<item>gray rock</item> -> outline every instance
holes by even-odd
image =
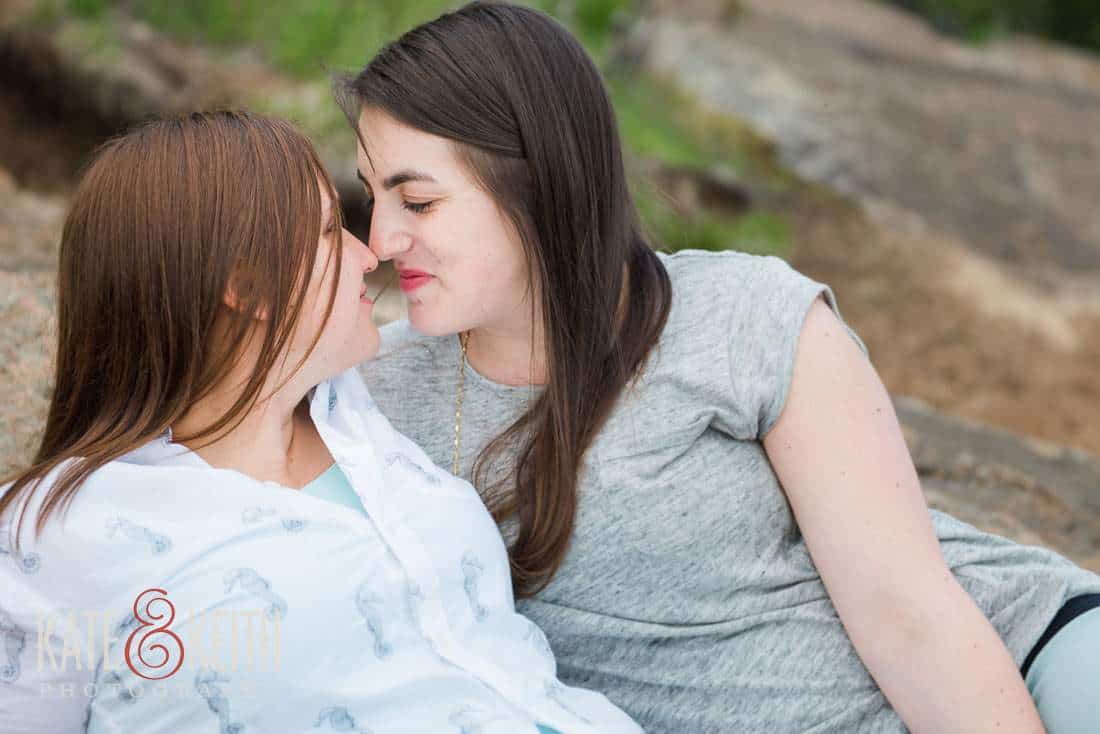
[[[629,46],[648,69],[669,76],[711,108],[741,117],[777,142],[783,163],[805,177],[873,206],[881,200],[919,215],[936,227],[961,237],[978,251],[1039,270],[1052,263],[1066,269],[1100,270],[1100,209],[1094,205],[1100,185],[1100,61],[1094,57],[1040,42],[1011,39],[980,50],[937,36],[914,16],[864,0],[832,0],[825,4],[793,0],[741,0],[736,22],[713,22],[672,3],[656,3],[648,16],[633,28]]]

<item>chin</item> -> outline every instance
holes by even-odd
[[[407,317],[411,328],[419,334],[436,337],[457,334],[461,329],[446,319],[437,317],[435,313],[420,306],[409,305]]]
[[[357,367],[361,364],[376,359],[380,349],[380,341],[377,335],[354,344],[355,349],[348,349],[339,355],[339,359],[333,361],[334,373],[331,377],[341,374],[349,369]]]

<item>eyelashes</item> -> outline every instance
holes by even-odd
[[[429,201],[429,202],[418,203],[410,202],[404,202],[402,207],[414,213],[422,213],[428,210],[429,208],[434,202]]]
[[[402,202],[402,207],[407,210],[417,214],[425,213],[436,201],[432,201],[417,203],[419,202],[410,202],[406,201]],[[368,211],[372,211],[374,206],[374,197],[368,197],[366,203],[366,207]]]

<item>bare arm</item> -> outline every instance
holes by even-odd
[[[856,651],[894,708],[912,732],[1044,732],[1042,724],[1023,680],[999,636],[947,567],[934,531],[916,473],[889,396],[868,359],[854,343],[829,307],[819,297],[809,309],[799,340],[792,381],[783,413],[762,442],[786,494],[810,553]]]

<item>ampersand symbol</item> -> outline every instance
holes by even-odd
[[[167,592],[163,589],[151,588],[141,592],[135,600],[133,608],[134,617],[142,624],[128,636],[125,649],[125,657],[127,665],[136,675],[149,680],[159,680],[169,677],[179,670],[184,660],[184,647],[178,635],[169,629],[175,617],[174,606],[166,596]],[[157,670],[166,666],[178,654],[178,659],[174,666],[167,672],[157,675],[148,675],[138,670],[134,665],[132,659],[132,650],[137,639],[137,658],[145,669]],[[146,653],[157,651],[162,657],[159,663],[151,664],[146,658]],[[153,613],[151,607],[159,602],[167,606],[167,612]],[[164,635],[167,639],[156,637],[158,641],[147,644],[148,638]]]

